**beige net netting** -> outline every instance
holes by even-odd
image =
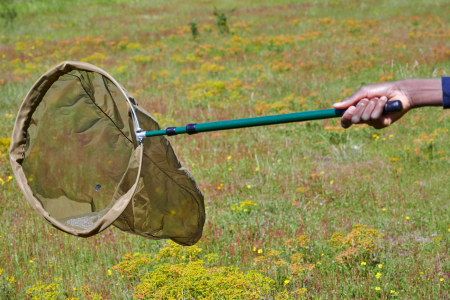
[[[15,124],[11,141],[10,158],[15,176],[27,199],[34,209],[56,228],[77,236],[89,237],[113,225],[124,231],[152,239],[169,238],[182,245],[193,245],[200,239],[205,219],[203,196],[191,175],[180,163],[165,136],[146,138],[141,142],[136,140],[137,123],[146,130],[160,130],[159,125],[146,111],[139,106],[133,97],[106,72],[90,64],[75,62],[64,62],[43,75],[35,84],[27,95],[21,107]]]

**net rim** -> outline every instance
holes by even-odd
[[[19,186],[28,201],[35,211],[53,226],[65,232],[76,236],[87,237],[94,235],[108,228],[122,213],[128,205],[135,194],[142,169],[143,143],[137,143],[133,152],[139,165],[136,179],[130,190],[118,200],[116,202],[107,213],[98,220],[95,225],[85,230],[78,230],[65,225],[49,215],[40,202],[34,195],[28,183],[26,176],[22,167],[22,163],[24,159],[27,133],[33,113],[41,102],[45,94],[52,85],[60,77],[74,70],[79,70],[99,73],[107,78],[119,88],[126,100],[128,111],[133,111],[132,104],[121,86],[112,76],[102,69],[98,67],[88,63],[72,61],[66,61],[57,65],[48,71],[37,80],[25,97],[19,109],[12,133],[10,151],[9,153],[10,161],[14,175]],[[136,128],[137,120],[134,120],[135,114],[131,113],[133,124]],[[135,130],[130,130],[133,140],[136,140]]]

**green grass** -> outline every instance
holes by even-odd
[[[27,299],[26,291],[39,281],[59,283],[60,299],[75,297],[83,299],[82,285],[107,299],[131,299],[136,281],[128,280],[112,269],[128,253],[157,253],[165,243],[128,235],[112,227],[92,238],[82,239],[59,232],[38,216],[27,203],[14,180],[7,155],[7,143],[22,99],[39,76],[63,60],[85,60],[101,67],[111,74],[164,126],[170,126],[273,114],[330,108],[333,103],[353,93],[359,86],[389,80],[440,77],[443,70],[450,75],[450,27],[446,23],[450,10],[447,1],[275,1],[88,1],[14,1],[18,16],[11,27],[3,27],[0,34],[0,139],[0,177],[4,182],[0,187],[0,298]],[[200,259],[211,252],[219,255],[218,266],[235,266],[245,272],[258,270],[276,282],[270,297],[304,288],[308,290],[302,297],[324,299],[448,299],[450,292],[450,252],[449,185],[448,114],[437,107],[411,111],[400,122],[380,131],[361,126],[341,131],[338,119],[168,138],[182,163],[191,170],[205,196],[207,219],[201,243]],[[335,232],[350,233],[354,224],[365,224],[383,234],[373,253],[357,256],[344,264],[336,260],[339,251],[328,241]],[[284,242],[302,235],[309,237],[307,262],[316,267],[300,276],[293,275],[289,268],[272,265],[267,271],[254,261],[272,249],[282,251],[280,259],[290,263],[290,254]],[[231,34],[221,34],[214,22],[214,6],[223,9],[238,8],[229,20]],[[246,213],[231,209],[244,200],[258,204]],[[193,41],[188,24],[194,20],[199,24],[199,41]]]

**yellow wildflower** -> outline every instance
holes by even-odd
[[[382,274],[378,272],[375,276],[378,280],[382,275]]]

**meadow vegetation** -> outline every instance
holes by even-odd
[[[355,92],[361,85],[392,80],[439,77],[450,74],[450,25],[446,21],[450,13],[450,3],[445,0],[388,0],[289,1],[285,0],[239,1],[94,1],[25,0],[4,1],[0,42],[0,299],[449,299],[450,286],[449,125],[450,112],[435,107],[412,111],[396,124],[380,131],[366,126],[355,126],[347,130],[341,129],[339,119],[169,137],[180,160],[192,172],[205,196],[207,219],[202,240],[193,247],[181,247],[170,241],[153,241],[126,234],[112,227],[92,238],[82,239],[57,231],[37,215],[28,204],[16,183],[8,160],[9,138],[22,100],[34,82],[51,67],[65,60],[84,61],[97,65],[113,75],[163,127],[327,108]]]

